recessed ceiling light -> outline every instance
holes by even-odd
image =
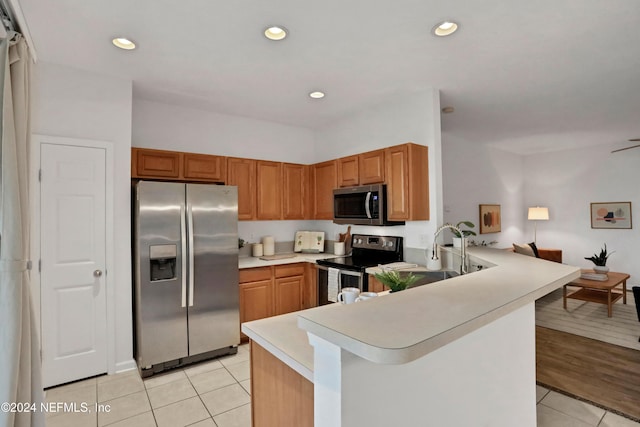
[[[321,91],[314,91],[308,94],[312,98],[316,99],[320,99],[324,97],[325,97],[325,93]]]
[[[434,35],[442,37],[450,35],[454,33],[458,28],[458,24],[452,21],[445,21],[438,24],[434,27],[432,31]]]
[[[286,28],[279,26],[270,26],[264,30],[264,33],[265,37],[271,40],[278,41],[283,39],[287,36],[287,32]]]
[[[448,114],[449,113],[453,113],[455,110],[455,108],[451,106],[447,106],[441,109],[442,113]]]
[[[130,40],[126,38],[115,38],[111,41],[116,47],[127,50],[132,50],[136,48],[136,47],[135,43]]]

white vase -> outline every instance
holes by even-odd
[[[593,268],[596,273],[598,273],[605,274],[609,272],[609,267],[605,266],[594,266]]]
[[[456,248],[461,248],[462,246],[462,241],[464,241],[465,248],[466,247],[468,246],[468,240],[465,238],[463,238],[453,237],[453,247]]]

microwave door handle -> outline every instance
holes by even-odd
[[[367,218],[371,219],[372,218],[371,214],[370,205],[371,194],[373,194],[369,191],[366,196],[365,203],[365,210],[367,217]]]

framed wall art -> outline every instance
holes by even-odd
[[[479,204],[479,212],[480,234],[496,233],[501,231],[501,206],[496,204]]]
[[[601,203],[590,203],[591,228],[596,229],[632,229],[632,223],[631,202],[603,202]]]

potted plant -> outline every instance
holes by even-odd
[[[397,271],[393,270],[384,270],[380,273],[374,273],[375,278],[388,287],[389,287],[391,292],[395,292],[403,290],[417,281],[418,277],[410,272],[407,274],[401,274]]]
[[[462,230],[461,226],[463,225],[469,228],[473,228],[476,226],[470,221],[460,221],[455,226],[461,230],[462,234],[451,228],[451,230],[455,237],[453,239],[453,246],[457,248],[461,248],[463,239],[469,236],[476,236],[476,233],[472,230],[468,229]],[[466,239],[464,244],[467,245]]]
[[[584,259],[592,261],[594,264],[594,271],[598,273],[606,273],[609,271],[609,267],[606,267],[607,258],[612,255],[615,251],[608,253],[607,248],[605,243],[599,254],[595,254],[590,257],[585,257]]]

